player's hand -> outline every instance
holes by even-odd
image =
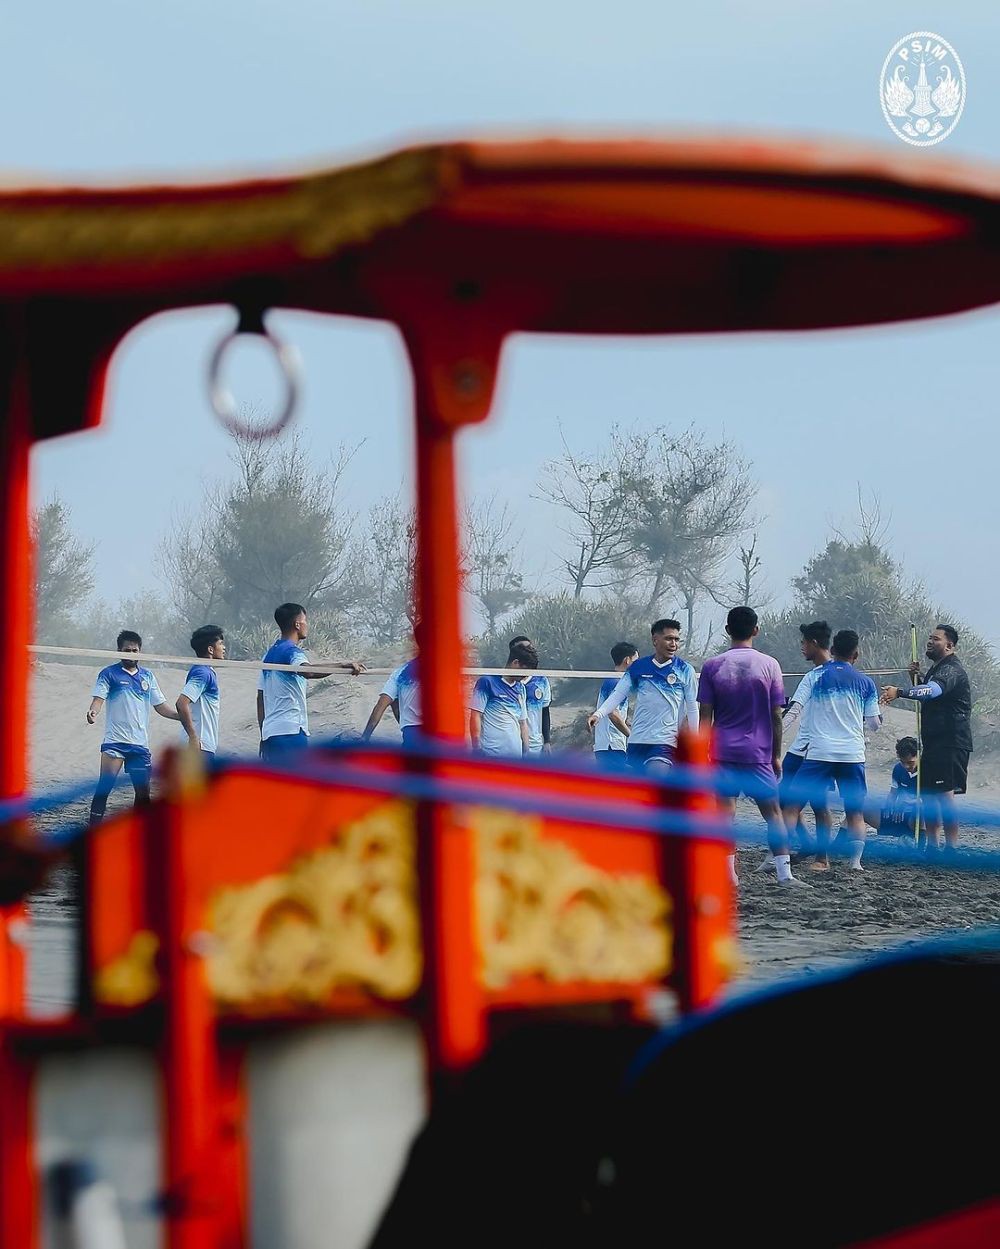
[[[890,703],[899,697],[899,688],[891,685],[883,687],[881,692],[880,701],[883,705]]]
[[[551,754],[552,750],[551,743],[544,743],[542,749],[542,754]]]
[[[913,661],[909,666],[907,671],[913,684],[918,683],[920,675],[920,666],[918,661]]]
[[[598,717],[595,715],[591,715],[588,719],[588,726],[591,731],[593,731],[598,721]]]
[[[780,756],[775,755],[772,759],[772,768],[776,779],[780,780],[782,775],[782,762]]]
[[[89,709],[86,714],[87,722],[91,725],[95,723],[97,714],[95,710]]]

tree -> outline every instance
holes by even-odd
[[[486,615],[488,636],[495,634],[499,619],[526,603],[531,593],[524,588],[519,547],[521,537],[513,532],[513,521],[508,504],[499,502],[496,493],[466,508],[465,524],[466,546],[466,584]]]
[[[356,626],[377,644],[391,644],[401,640],[412,630],[415,618],[416,521],[413,507],[405,508],[398,494],[387,496],[369,510],[367,531],[359,542],[356,559],[360,579],[354,597]]]
[[[232,459],[237,472],[235,481],[209,489],[197,518],[179,518],[159,550],[159,567],[176,610],[189,621],[204,622],[206,615],[220,616],[220,623],[269,620],[275,606],[282,601],[298,601],[308,608],[337,613],[349,603],[354,577],[348,551],[352,533],[339,502],[341,479],[354,452],[342,448],[337,459],[324,471],[313,467],[305,447],[296,436],[279,441],[269,437],[252,424],[248,431],[234,436]]]
[[[648,580],[647,614],[655,615],[665,594],[672,588],[683,601],[689,637],[693,636],[696,603],[704,595],[718,600],[725,593],[721,574],[732,553],[733,544],[752,522],[748,514],[758,490],[749,465],[728,439],[712,445],[694,428],[675,435],[661,427],[637,441],[632,468],[625,478],[626,499],[632,521],[630,556]]]
[[[771,602],[773,596],[765,591],[758,583],[761,575],[762,560],[757,551],[758,534],[754,532],[749,547],[740,546],[738,559],[739,573],[729,586],[729,596],[733,605],[752,606],[759,611]]]
[[[563,456],[544,465],[538,497],[560,508],[569,517],[563,531],[570,540],[570,554],[561,560],[561,567],[573,588],[573,597],[579,599],[588,585],[606,589],[618,576],[630,550],[629,521],[625,483],[629,462],[631,436],[613,426],[607,447],[592,456],[579,456],[572,451],[563,436]]]
[[[35,559],[34,584],[37,633],[39,641],[58,644],[72,626],[72,619],[89,597],[94,587],[93,557],[95,548],[76,537],[71,529],[69,511],[57,496],[32,513],[30,527]]]

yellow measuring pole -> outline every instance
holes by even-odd
[[[919,700],[916,705],[917,740],[918,744],[917,767],[917,802],[915,818],[915,847],[919,850],[921,830],[921,767],[922,745],[921,722],[921,705]],[[911,624],[911,659],[912,663],[918,663],[918,654],[917,631],[915,624]]]

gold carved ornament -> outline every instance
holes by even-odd
[[[584,862],[572,848],[562,842],[542,837],[542,819],[496,809],[477,808],[470,814],[478,849],[478,912],[484,983],[491,988],[501,988],[518,977],[538,976],[556,983],[576,982],[639,983],[662,979],[672,968],[671,898],[654,877],[637,874],[614,874]]]
[[[418,909],[413,806],[404,802],[389,802],[336,832],[331,844],[297,860],[283,873],[271,875],[249,885],[223,888],[212,897],[209,910],[206,970],[211,993],[224,1006],[263,1006],[287,1001],[321,1006],[337,988],[358,988],[386,999],[404,999],[416,993],[422,973],[422,952]]]

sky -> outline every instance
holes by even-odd
[[[7,178],[78,182],[229,176],[331,165],[424,139],[505,134],[621,133],[682,137],[701,131],[828,137],[876,145],[917,165],[937,154],[1000,164],[1000,90],[993,84],[1000,43],[1000,8],[993,3],[710,3],[682,7],[655,2],[384,0],[174,0],[158,7],[108,0],[85,6],[65,1],[7,10],[0,56],[0,163]],[[559,452],[561,435],[580,453],[600,447],[611,425],[698,427],[709,437],[730,437],[753,464],[760,487],[760,547],[767,586],[782,601],[791,578],[834,528],[851,526],[859,491],[879,494],[893,550],[948,610],[1000,644],[1000,581],[995,574],[1000,313],[989,311],[877,330],[636,340],[516,336],[505,347],[498,399],[490,423],[463,435],[461,453],[467,489],[476,496],[501,491],[525,535],[529,574],[551,583],[553,515],[533,494],[540,468]],[[102,429],[44,444],[34,452],[35,500],[61,496],[81,537],[96,544],[97,591],[110,601],[155,584],[153,550],[174,516],[197,509],[206,482],[225,474],[228,440],[208,407],[204,372],[213,347],[233,318],[228,309],[216,308],[160,316],[134,330],[117,351]],[[363,439],[348,473],[347,503],[361,513],[380,495],[412,487],[409,383],[399,340],[389,325],[285,312],[272,323],[301,350],[306,380],[297,427],[318,465]],[[906,147],[887,128],[877,97],[881,63],[896,40],[913,30],[933,30],[952,42],[964,64],[969,94],[960,124],[946,142],[930,150]],[[266,407],[277,391],[266,364],[247,350],[234,362],[229,381],[241,399]],[[111,465],[140,464],[108,488]],[[940,467],[932,476],[908,473],[930,458]]]

